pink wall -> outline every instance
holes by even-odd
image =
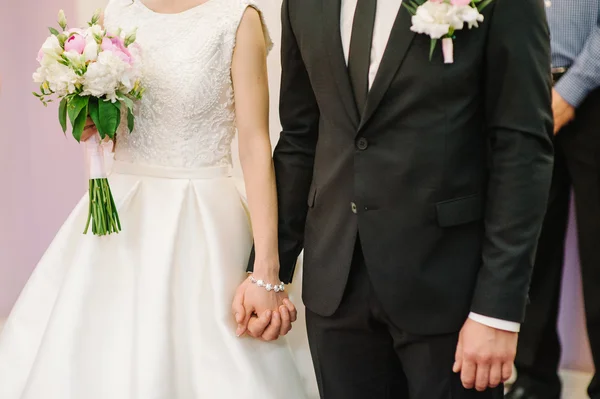
[[[75,15],[75,0],[0,0],[0,75],[2,82],[0,93],[0,318],[7,315],[14,301],[49,242],[84,190],[83,160],[79,146],[71,139],[65,139],[58,125],[56,106],[45,108],[30,93],[36,89],[30,78],[35,68],[35,57],[40,46],[48,33],[47,26],[53,25],[59,8],[63,8],[68,15]]]
[[[579,259],[576,247],[577,247],[576,226],[574,218],[571,218],[567,240],[567,250],[565,256],[565,268],[562,287],[562,297],[559,322],[559,329],[563,344],[563,367],[570,369],[592,372],[594,368],[592,362],[588,339],[585,330],[585,317],[581,292],[581,275],[579,265]],[[570,211],[574,212],[574,208]]]

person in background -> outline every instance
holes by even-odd
[[[567,228],[571,187],[574,191],[587,327],[596,373],[587,391],[591,399],[600,399],[600,106],[600,0],[554,0],[545,2],[551,32],[552,60],[554,84],[553,97],[553,109],[555,124],[555,168],[547,213],[540,238],[530,291],[530,301],[525,322],[521,327],[516,360],[517,379],[510,392],[506,395],[506,399],[559,399],[562,391],[558,372],[561,350],[557,326],[565,237]]]

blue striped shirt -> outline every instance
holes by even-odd
[[[560,79],[555,88],[566,101],[576,107],[580,105],[590,92],[600,87],[600,0],[546,0],[546,10],[551,33],[552,61],[553,67],[569,67],[568,72]]]

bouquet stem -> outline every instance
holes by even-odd
[[[84,233],[86,235],[91,224],[93,234],[100,236],[121,232],[121,225],[116,207],[107,178],[101,178],[99,179],[91,179],[89,182],[89,193],[90,199],[88,217],[85,228]]]
[[[103,148],[96,135],[88,140],[87,146],[90,166],[89,195],[89,206],[88,217],[84,231],[86,235],[91,225],[93,235],[103,236],[121,231],[121,226],[117,210],[104,167],[104,155]]]

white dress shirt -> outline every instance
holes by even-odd
[[[375,23],[371,53],[371,60],[369,74],[369,89],[374,81],[386,48],[389,37],[397,15],[400,10],[401,4],[401,0],[377,0]],[[341,14],[340,18],[341,36],[346,63],[348,63],[348,61],[353,21],[358,0],[341,0]],[[484,325],[503,330],[515,332],[519,332],[520,328],[519,323],[497,319],[474,313],[470,313],[469,318]]]

